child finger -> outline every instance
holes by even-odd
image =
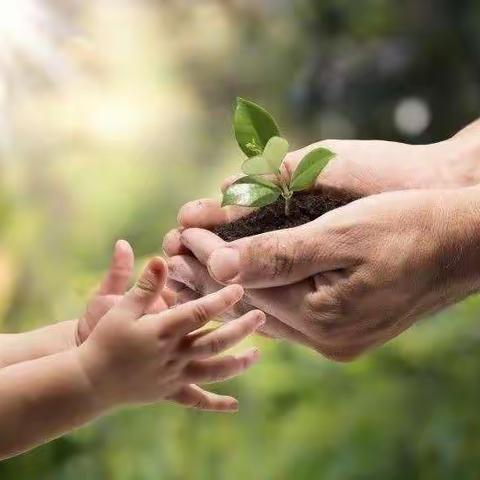
[[[103,295],[110,294],[114,294],[119,295],[124,294],[132,277],[134,265],[134,254],[132,248],[128,242],[124,240],[118,240],[115,245],[114,250],[109,268],[99,288],[99,293]]]
[[[146,309],[145,314],[156,314],[161,312],[170,308],[176,304],[176,294],[169,289],[165,287],[158,296],[151,306]]]
[[[260,356],[259,352],[255,347],[242,354],[238,355],[230,355],[222,357],[205,360],[194,360],[188,363],[182,375],[186,381],[194,383],[212,383],[227,380],[238,375],[244,371],[257,361]]]
[[[240,300],[243,294],[243,288],[237,285],[232,285],[233,288],[225,288],[209,295],[184,304],[159,314],[158,319],[158,323],[159,335],[168,335],[183,336],[202,327],[211,319],[227,310]]]
[[[151,307],[158,298],[162,291],[167,277],[167,266],[165,261],[159,257],[155,257],[149,261],[136,283],[108,313],[119,319],[138,319]]]
[[[228,323],[218,328],[212,332],[195,339],[188,348],[185,353],[187,357],[194,358],[207,358],[220,353],[235,345],[254,332],[265,322],[265,314],[258,310],[253,310],[239,318]]]
[[[191,384],[183,387],[174,395],[169,398],[169,400],[187,407],[205,411],[228,412],[234,412],[238,410],[238,402],[234,397],[220,395],[209,392],[193,384]]]
[[[88,304],[84,316],[87,320],[94,319],[98,320],[102,318],[117,302],[121,300],[122,296],[120,295],[103,295],[95,297]]]

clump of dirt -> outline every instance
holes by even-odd
[[[233,222],[216,227],[213,232],[226,241],[232,241],[241,238],[271,231],[294,227],[307,223],[334,209],[341,207],[359,198],[343,190],[326,188],[312,192],[296,192],[291,199],[290,212],[289,216],[285,216],[285,201],[282,196],[275,202]]]

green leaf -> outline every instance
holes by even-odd
[[[254,181],[254,182],[271,188],[277,190],[281,193],[281,190],[279,186],[275,183],[271,181],[266,179],[265,177],[257,176],[248,176],[249,179]],[[243,177],[236,181],[238,182],[241,180],[245,179],[248,177]]]
[[[288,151],[289,145],[287,141],[282,137],[274,136],[267,143],[264,150],[263,155],[259,155],[248,158],[243,163],[241,169],[247,175],[256,175],[275,174],[279,173],[279,168]]]
[[[288,151],[289,147],[287,140],[283,138],[278,136],[273,136],[267,143],[264,150],[263,156],[271,168],[271,173],[278,173],[281,165]]]
[[[290,189],[293,191],[299,191],[307,189],[313,185],[318,176],[331,159],[335,157],[335,153],[325,148],[320,147],[310,152],[301,160],[294,173],[290,185]]]
[[[238,143],[243,152],[249,157],[255,156],[263,153],[264,148],[271,137],[280,135],[278,126],[272,116],[266,110],[252,102],[238,97],[235,109],[233,123],[235,136]]]
[[[279,197],[281,193],[280,188],[271,182],[248,176],[246,177],[242,177],[227,188],[223,195],[222,203],[222,207],[228,205],[235,205],[253,207],[262,207],[270,204],[276,201]]]
[[[242,164],[241,168],[242,172],[248,175],[261,175],[266,174],[273,173],[271,168],[265,157],[262,155],[258,155],[246,159]]]

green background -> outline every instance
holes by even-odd
[[[3,44],[14,53],[15,63],[0,70],[0,326],[3,331],[17,331],[79,316],[87,297],[105,269],[114,240],[128,238],[136,251],[138,269],[149,255],[159,252],[163,235],[175,225],[177,210],[185,201],[203,196],[219,196],[220,179],[237,170],[242,156],[234,142],[230,126],[231,107],[237,94],[259,102],[275,115],[293,148],[324,138],[378,138],[419,143],[442,140],[478,116],[480,101],[479,35],[480,5],[474,1],[252,1],[146,1],[48,3],[42,12],[50,20],[30,37],[20,28],[23,45],[10,32]],[[400,338],[350,364],[335,364],[299,347],[258,339],[248,340],[263,349],[263,361],[244,376],[214,388],[240,397],[240,413],[226,416],[192,412],[169,404],[124,410],[33,451],[0,464],[0,479],[228,480],[471,479],[477,478],[480,467],[480,351],[479,300],[472,298],[450,310],[414,326]],[[415,132],[407,131],[395,115],[399,108],[413,98],[430,120]]]

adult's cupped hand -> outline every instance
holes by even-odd
[[[472,276],[457,273],[465,267],[465,259],[458,256],[458,247],[467,258],[470,250],[464,245],[469,223],[466,218],[464,230],[454,219],[463,218],[476,197],[470,188],[455,190],[417,190],[387,193],[359,200],[300,227],[246,238],[228,244],[206,229],[244,215],[245,209],[234,208],[222,209],[213,199],[191,202],[182,208],[179,217],[183,230],[172,231],[165,239],[164,248],[170,259],[171,276],[181,299],[204,294],[230,282],[238,282],[247,288],[246,302],[240,308],[260,308],[269,315],[264,333],[307,345],[336,360],[350,360],[369,348],[383,343],[402,332],[420,317],[459,300],[475,288]],[[435,168],[431,163],[439,145],[418,147],[388,142],[333,141],[321,143],[338,153],[338,157],[320,177],[318,184],[334,186],[364,195],[400,188],[424,187],[427,183],[442,187],[461,186],[468,178],[458,174],[457,184],[451,186],[453,175],[443,177],[439,154]],[[305,151],[289,154],[284,165],[284,174],[288,176]]]

